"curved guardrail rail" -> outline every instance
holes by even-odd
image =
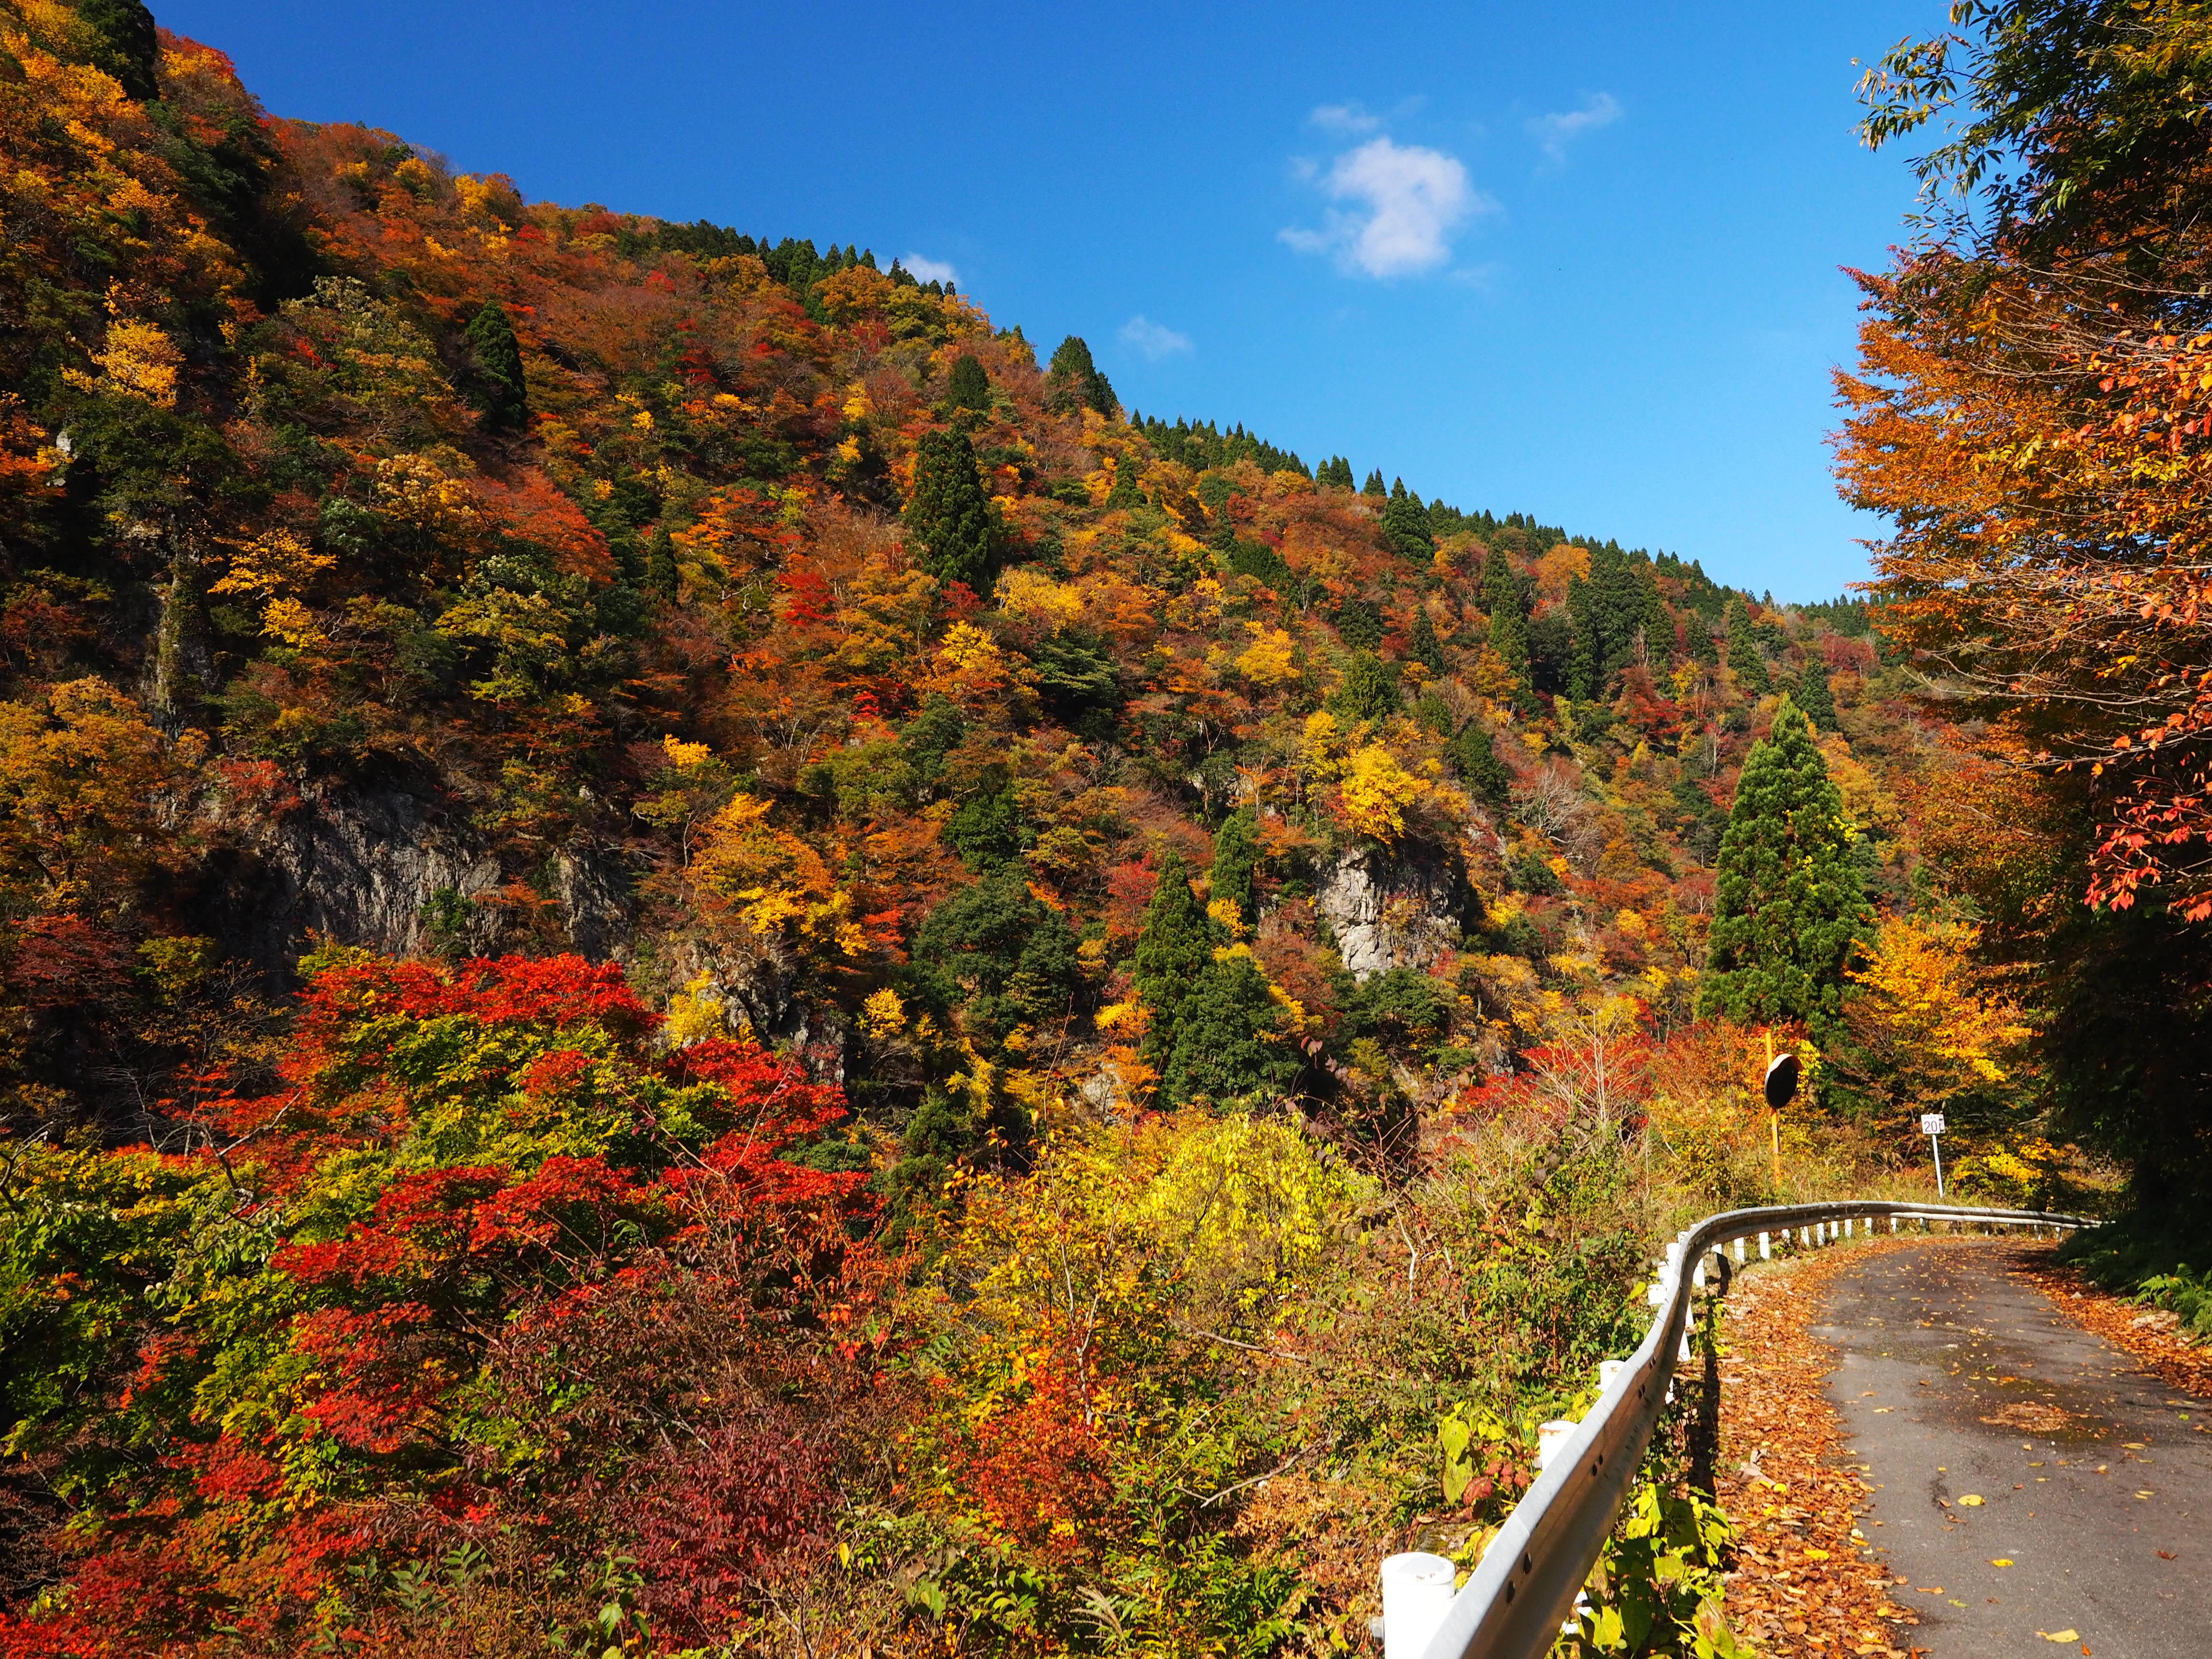
[[[2097,1224],[2085,1218],[2052,1212],[1871,1200],[1759,1208],[1715,1215],[1687,1230],[1669,1246],[1651,1293],[1657,1311],[1650,1332],[1507,1519],[1465,1586],[1459,1590],[1420,1653],[1420,1659],[1540,1659],[1549,1651],[1594,1565],[1639,1468],[1667,1399],[1687,1322],[1692,1285],[1707,1255],[1741,1238],[1827,1228],[1833,1224],[1890,1218],[1893,1231],[1907,1219],[2074,1229]]]

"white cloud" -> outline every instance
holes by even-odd
[[[1346,104],[1321,106],[1313,110],[1308,118],[1310,125],[1323,131],[1348,135],[1359,135],[1376,131],[1382,125],[1381,118],[1367,112],[1357,101]]]
[[[1320,230],[1293,228],[1280,232],[1281,240],[1304,252],[1333,252],[1344,266],[1381,278],[1433,270],[1449,260],[1455,231],[1472,215],[1494,210],[1495,204],[1471,186],[1464,164],[1445,152],[1418,146],[1401,146],[1383,136],[1340,155],[1318,183],[1332,199],[1358,204],[1350,210],[1330,209]]]
[[[921,282],[938,281],[958,285],[959,278],[957,270],[951,264],[915,253],[907,253],[899,262]]]
[[[1150,361],[1158,362],[1170,356],[1192,351],[1193,343],[1188,336],[1150,320],[1139,313],[1130,319],[1119,331],[1119,337],[1124,343]]]
[[[1601,92],[1588,96],[1578,108],[1570,111],[1548,113],[1528,121],[1528,131],[1537,138],[1547,158],[1554,164],[1565,163],[1567,143],[1585,132],[1610,125],[1622,116],[1621,106],[1611,94]]]

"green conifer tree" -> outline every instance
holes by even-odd
[[[1447,664],[1432,618],[1425,605],[1417,603],[1409,635],[1409,651],[1413,659],[1420,663],[1433,675],[1441,674]]]
[[[1726,612],[1728,642],[1727,663],[1741,690],[1753,696],[1763,696],[1772,690],[1772,680],[1741,596],[1731,593]]]
[[[1717,861],[1717,896],[1709,937],[1710,963],[1698,997],[1698,1010],[1746,1024],[1803,1019],[1819,1034],[1832,1026],[1841,1010],[1843,974],[1856,940],[1870,919],[1853,832],[1806,716],[1785,696],[1767,738],[1755,744],[1742,769]]]
[[[1434,553],[1435,541],[1428,514],[1419,495],[1407,490],[1401,479],[1395,483],[1382,516],[1382,532],[1386,544],[1401,558],[1426,562]]]
[[[1504,809],[1510,799],[1510,775],[1498,757],[1491,734],[1480,723],[1472,722],[1450,740],[1446,751],[1459,775],[1475,799],[1496,811]]]
[[[161,55],[156,21],[143,0],[76,0],[75,8],[78,19],[94,32],[99,39],[93,57],[94,64],[113,76],[128,97],[143,104],[158,97],[156,70]]]
[[[678,596],[679,574],[673,540],[665,528],[657,526],[648,542],[644,575],[644,586],[647,592],[665,601],[672,601]]]
[[[1484,604],[1490,615],[1490,642],[1525,690],[1530,682],[1527,613],[1519,579],[1502,548],[1492,547],[1486,556],[1483,581]]]
[[[1709,665],[1717,665],[1720,659],[1719,648],[1715,638],[1709,617],[1702,611],[1692,610],[1686,613],[1686,630],[1690,653],[1696,661]]]
[[[981,478],[972,443],[965,434],[951,429],[925,433],[917,447],[913,492],[905,507],[904,522],[918,549],[916,562],[945,585],[959,580],[978,593],[987,592],[997,568],[999,538],[996,514]]]
[[[1334,620],[1340,640],[1347,648],[1372,650],[1382,643],[1385,631],[1381,609],[1376,601],[1348,597],[1338,605]]]
[[[1118,413],[1120,405],[1105,375],[1097,369],[1086,343],[1080,337],[1066,336],[1051,357],[1046,375],[1048,406],[1059,412],[1073,414],[1087,406],[1110,420]]]
[[[1208,963],[1182,1007],[1175,1042],[1162,1076],[1162,1092],[1173,1105],[1203,1099],[1218,1104],[1287,1092],[1302,1066],[1296,1048],[1278,1031],[1279,1013],[1265,978],[1248,955],[1237,954]]]
[[[1146,502],[1138,483],[1139,465],[1132,460],[1124,459],[1116,462],[1113,484],[1104,503],[1105,511],[1125,510],[1143,507]]]
[[[1255,920],[1254,883],[1261,856],[1255,810],[1247,805],[1230,813],[1215,836],[1213,861],[1208,879],[1212,898],[1233,900],[1248,925]]]
[[[1148,1062],[1163,1067],[1174,1053],[1177,1024],[1186,1003],[1211,963],[1218,931],[1193,891],[1182,859],[1171,854],[1164,861],[1142,923],[1133,965],[1133,988],[1152,1018],[1143,1050]]]
[[[930,913],[916,933],[906,983],[915,995],[989,1050],[1021,1026],[1038,1027],[1067,1016],[1082,988],[1078,943],[1065,915],[1041,902],[1030,891],[1025,866],[1012,863],[962,887]]]
[[[972,354],[963,353],[955,360],[949,373],[945,404],[950,409],[988,413],[993,406],[990,383],[982,365]]]
[[[485,426],[499,431],[519,428],[527,416],[526,382],[519,343],[507,310],[497,300],[488,300],[476,311],[463,333],[473,364],[467,389],[470,400],[483,417]]]
[[[1328,701],[1331,710],[1347,723],[1366,722],[1378,724],[1401,710],[1397,671],[1371,651],[1364,648],[1353,651],[1346,662],[1340,685]]]
[[[1388,492],[1379,469],[1371,471],[1362,489],[1362,495],[1370,497],[1387,498]]]
[[[1570,581],[1566,605],[1572,623],[1572,642],[1568,676],[1568,696],[1577,703],[1595,702],[1603,675],[1601,663],[1602,632],[1594,584],[1577,577]]]
[[[1796,702],[1818,730],[1832,732],[1840,729],[1826,661],[1816,653],[1808,656],[1794,693]]]

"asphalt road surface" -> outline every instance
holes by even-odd
[[[2016,1245],[1960,1238],[1870,1257],[1836,1278],[1819,1336],[1840,1358],[1830,1383],[1865,1480],[1875,1488],[1860,1528],[1896,1579],[1893,1595],[1923,1620],[1909,1639],[1939,1659],[1989,1659],[2082,1651],[2111,1659],[2207,1659],[2212,1653],[2212,1406],[2172,1389],[2121,1351],[2066,1319],[2041,1291],[2005,1273]]]

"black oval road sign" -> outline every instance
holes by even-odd
[[[1765,1097],[1770,1108],[1779,1110],[1793,1098],[1797,1090],[1802,1073],[1801,1062],[1794,1054],[1785,1053],[1776,1056],[1769,1064],[1765,1079]]]

